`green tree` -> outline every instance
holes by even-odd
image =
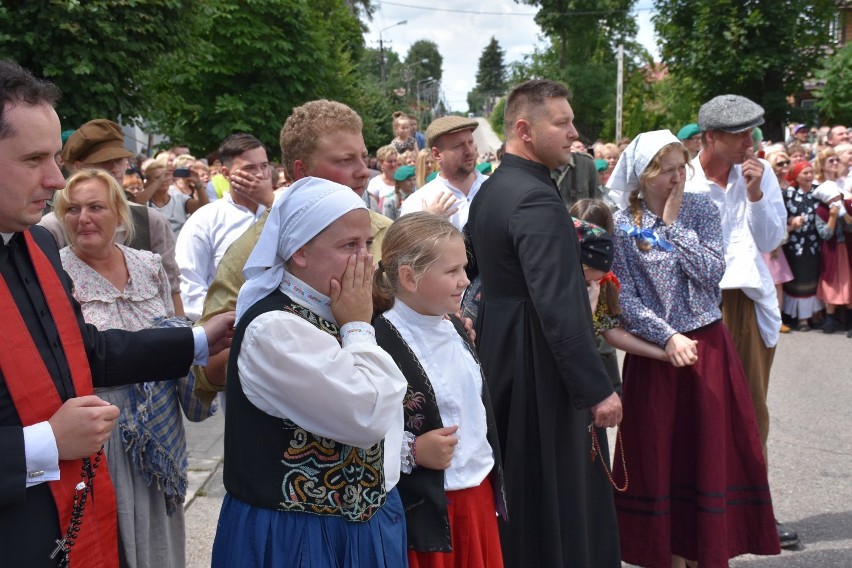
[[[430,40],[416,40],[410,47],[404,61],[406,65],[410,65],[414,74],[414,79],[421,80],[430,77],[437,81],[441,81],[443,59],[435,42]]]
[[[612,55],[613,47],[634,37],[638,29],[636,21],[628,14],[635,4],[635,0],[597,0],[593,3],[583,0],[515,0],[521,3],[540,7],[534,20],[553,43],[552,49],[555,53],[557,66],[564,68],[569,65],[581,65],[600,60],[604,54]]]
[[[633,40],[637,30],[635,20],[628,15],[636,0],[599,0],[591,10],[587,3],[576,0],[517,0],[523,3],[540,7],[535,19],[549,39],[549,44],[539,49],[511,67],[509,75],[511,84],[533,78],[545,78],[562,81],[569,86],[573,94],[572,103],[576,117],[575,123],[583,140],[590,141],[600,136],[611,139],[614,135],[614,123],[617,75],[616,49],[619,44],[625,45],[625,60],[628,74],[648,58],[647,52]]]
[[[763,133],[770,139],[782,139],[782,126],[791,116],[792,109],[786,97],[800,91],[804,80],[817,66],[829,41],[830,22],[836,11],[835,0],[655,0],[656,14],[653,19],[660,40],[662,59],[668,66],[676,82],[688,80],[691,88],[689,93],[695,102],[703,102],[719,94],[732,93],[743,95],[761,104],[766,110],[766,126]]]
[[[484,48],[479,60],[478,69],[476,77],[477,81],[476,86],[468,94],[467,99],[469,112],[486,115],[490,114],[497,97],[505,92],[506,84],[506,67],[504,61],[504,52],[493,35],[488,45]]]
[[[146,99],[144,81],[140,80],[140,71],[154,66],[161,58],[184,45],[186,31],[204,12],[192,0],[147,0],[143,2],[131,0],[53,0],[49,2],[3,2],[0,6],[0,54],[16,61],[36,74],[57,84],[64,93],[57,110],[65,127],[75,127],[94,118],[131,119],[141,115]]]
[[[293,107],[318,98],[331,98],[356,105],[360,101],[354,61],[363,47],[360,22],[352,11],[338,0],[255,0],[249,3],[233,3],[227,0],[206,0],[210,13],[195,32],[196,42],[167,58],[146,77],[151,85],[149,117],[154,126],[170,139],[188,144],[196,152],[213,150],[228,134],[239,131],[251,132],[264,142],[276,158],[280,128]]]
[[[825,84],[817,93],[817,105],[824,119],[831,124],[852,124],[852,43],[846,45],[824,61],[822,67],[817,73],[817,77],[824,80]]]

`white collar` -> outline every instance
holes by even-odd
[[[406,323],[416,328],[439,327],[444,319],[442,315],[437,316],[420,314],[396,297],[392,310]]]
[[[4,244],[8,244],[11,239],[14,235],[16,233],[8,233],[2,232],[4,233],[0,233],[0,236],[2,236]]]
[[[329,297],[320,293],[307,284],[290,273],[285,271],[279,290],[287,295],[294,301],[327,321],[337,324],[331,309],[331,301]]]

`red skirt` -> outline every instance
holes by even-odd
[[[493,492],[489,475],[478,487],[446,492],[448,503],[448,512],[453,552],[422,552],[408,550],[409,568],[503,568],[503,561]]]
[[[624,366],[622,441],[629,480],[628,492],[615,495],[623,561],[650,568],[670,568],[672,554],[697,561],[701,568],[727,567],[730,558],[747,553],[766,555],[780,553],[779,541],[756,421],[744,372],[728,331],[720,321],[684,335],[698,341],[699,361],[691,367],[677,368],[667,363],[636,356],[627,356]],[[619,486],[623,485],[621,452],[617,447],[614,477]]]

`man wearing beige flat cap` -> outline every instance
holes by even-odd
[[[476,120],[458,116],[446,116],[434,120],[428,127],[426,133],[426,143],[440,167],[440,174],[404,200],[401,209],[401,215],[421,211],[427,211],[447,217],[460,231],[467,222],[469,208],[481,185],[488,178],[476,169],[477,151],[472,132],[479,126]]]
[[[128,166],[128,158],[134,154],[124,146],[124,134],[119,125],[107,119],[94,119],[80,126],[68,139],[62,149],[61,156],[67,170],[71,173],[88,168],[108,171],[120,184]],[[134,224],[134,236],[132,241],[123,243],[132,248],[154,252],[161,256],[164,268],[169,278],[176,314],[182,316],[184,312],[180,296],[180,273],[175,260],[175,238],[167,220],[161,213],[141,205],[130,203],[131,216]],[[60,249],[68,244],[62,225],[62,221],[52,212],[45,215],[38,224],[48,229],[55,239]],[[119,228],[119,239],[123,239],[123,229]]]

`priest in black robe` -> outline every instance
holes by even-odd
[[[59,524],[55,484],[70,484],[71,490],[61,507],[69,510],[75,483],[81,482],[81,458],[94,456],[112,429],[119,410],[93,395],[81,396],[80,390],[90,392],[93,386],[115,386],[155,379],[170,379],[185,376],[196,354],[206,360],[207,351],[214,354],[227,345],[228,318],[203,331],[184,328],[145,330],[133,333],[115,330],[101,331],[85,323],[71,292],[71,280],[62,268],[55,240],[45,229],[36,226],[47,200],[65,183],[56,161],[61,146],[59,118],[53,108],[60,94],[55,86],[39,80],[13,62],[0,59],[0,280],[1,334],[0,373],[0,559],[0,565],[31,568],[56,567],[63,553],[51,554],[68,528]],[[83,515],[76,547],[71,549],[71,566],[118,567],[118,554],[102,554],[99,550],[115,551],[117,538],[114,519],[109,533],[91,535],[103,503],[108,503],[110,487],[98,484],[109,478],[101,461]],[[45,412],[44,418],[34,422],[21,417]],[[24,391],[27,405],[18,405]]]
[[[612,488],[600,462],[609,463],[605,428],[619,424],[622,407],[596,349],[589,299],[579,256],[580,249],[573,224],[549,172],[567,162],[571,144],[577,137],[566,87],[553,81],[535,80],[517,86],[508,97],[505,113],[506,153],[494,174],[483,185],[472,205],[466,231],[471,259],[471,271],[481,276],[482,290],[477,329],[479,355],[492,398],[503,456],[509,520],[501,535],[506,567],[560,567],[617,568],[621,566]],[[589,425],[595,424],[602,455],[591,461],[592,442]]]

